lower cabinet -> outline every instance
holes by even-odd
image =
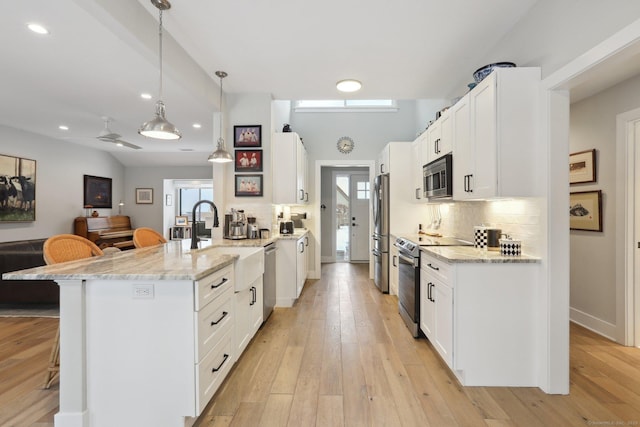
[[[309,241],[308,232],[298,239],[281,239],[277,241],[277,246],[278,250],[276,260],[276,306],[281,307],[291,307],[300,295],[307,277],[307,258]]]
[[[236,316],[235,329],[236,342],[235,347],[236,359],[240,356],[247,346],[261,325],[263,316],[263,280],[261,275],[249,287],[235,293],[235,312]]]
[[[539,324],[536,320],[536,283],[539,267],[537,263],[516,262],[494,263],[488,262],[468,263],[449,263],[422,251],[421,257],[420,300],[420,327],[445,362],[464,386],[503,386],[528,387],[537,385],[536,329]]]
[[[446,274],[437,274],[444,270],[438,262],[423,255],[421,261],[420,294],[420,328],[431,342],[444,361],[451,367],[453,350],[453,291],[451,286],[447,283],[450,278]]]

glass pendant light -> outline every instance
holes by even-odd
[[[219,128],[220,136],[217,142],[217,146],[215,151],[208,157],[208,161],[216,163],[225,163],[233,161],[233,156],[227,151],[226,147],[225,142],[222,136],[222,114],[223,110],[222,105],[223,100],[222,79],[228,76],[227,72],[222,71],[216,71],[215,73],[220,79],[220,130]]]
[[[163,89],[162,82],[163,78],[162,67],[162,44],[163,26],[162,21],[163,11],[172,8],[168,0],[151,0],[152,4],[159,9],[159,68],[160,72],[159,95],[156,104],[156,108],[155,117],[151,120],[143,124],[137,132],[143,136],[157,139],[170,140],[180,139],[182,135],[179,130],[165,118],[165,106],[162,100],[163,94]]]

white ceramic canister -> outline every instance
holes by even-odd
[[[520,256],[522,253],[522,244],[521,240],[517,240],[509,238],[499,239],[500,249],[500,254],[503,256]]]

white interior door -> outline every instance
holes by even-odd
[[[350,236],[351,252],[350,261],[355,262],[365,262],[369,260],[369,210],[371,193],[369,175],[367,174],[351,174],[350,179]]]

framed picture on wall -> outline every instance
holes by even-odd
[[[29,159],[5,155],[0,155],[0,196],[0,222],[26,222],[35,221],[36,217],[35,200],[36,202],[36,161]],[[21,197],[19,196],[18,189],[20,189]]]
[[[136,204],[152,204],[153,202],[153,189],[151,188],[136,188]]]
[[[112,208],[112,179],[103,177],[84,175],[84,205],[94,208]]]
[[[262,150],[235,150],[235,172],[262,172],[263,170]]]
[[[259,197],[263,196],[263,175],[235,175],[235,197]]]
[[[569,167],[570,184],[585,183],[596,182],[596,149],[591,149],[570,154]]]
[[[261,125],[238,125],[234,127],[234,147],[261,147]]]
[[[581,230],[602,232],[602,190],[593,191],[575,192],[570,193],[570,206],[569,210],[570,220],[570,230]]]

